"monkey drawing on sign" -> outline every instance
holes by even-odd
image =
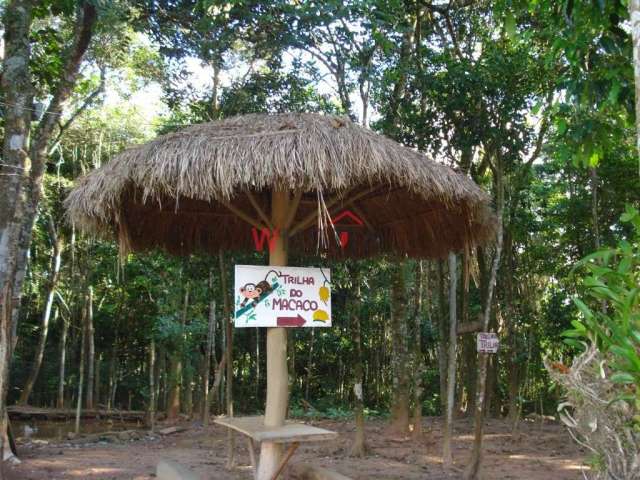
[[[240,305],[241,308],[245,306],[248,302],[252,302],[249,306],[255,307],[259,302],[263,298],[273,291],[273,286],[267,279],[270,273],[274,273],[279,276],[278,272],[272,270],[267,273],[264,279],[256,284],[252,283],[247,283],[239,289],[241,296],[244,297]]]

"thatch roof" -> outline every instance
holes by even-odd
[[[338,230],[349,230],[349,239],[344,251],[332,244],[330,253],[349,256],[366,256],[387,251],[423,257],[441,257],[451,250],[460,250],[467,244],[477,244],[492,239],[495,222],[488,196],[469,178],[414,151],[341,117],[312,114],[253,114],[192,126],[124,151],[100,168],[79,179],[66,201],[71,221],[84,230],[116,236],[124,249],[141,250],[160,247],[173,253],[184,254],[199,250],[212,252],[221,249],[254,249],[252,226],[237,215],[238,209],[259,220],[254,209],[256,203],[269,213],[269,191],[274,188],[303,192],[296,219],[312,218],[317,208],[317,191],[321,191],[332,216],[348,210],[361,220],[360,224],[348,215],[338,222]],[[316,253],[316,223],[312,220],[290,240],[290,251]]]

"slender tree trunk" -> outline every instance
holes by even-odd
[[[212,98],[212,102],[211,104],[214,117],[217,115],[219,107],[218,100],[218,95],[220,80],[220,73],[221,69],[219,63],[215,60],[212,65],[213,71],[213,79]]]
[[[363,369],[362,337],[361,328],[361,304],[362,300],[361,291],[361,280],[360,273],[358,270],[354,275],[352,274],[354,293],[351,304],[352,325],[353,329],[352,332],[355,350],[354,369],[354,386],[353,384],[354,398],[355,434],[354,442],[351,448],[350,456],[364,457],[368,449],[365,437],[365,423],[364,412],[363,389],[364,378]]]
[[[102,353],[97,355],[95,365],[95,370],[94,393],[94,402],[96,406],[100,406],[101,392],[101,373],[102,357]]]
[[[255,347],[256,361],[255,359],[256,367],[255,397],[257,402],[260,402],[261,400],[260,392],[262,391],[262,373],[261,375],[262,369],[261,362],[262,364],[261,355],[261,341],[260,328],[255,328],[255,339],[256,343]]]
[[[288,352],[288,363],[289,385],[289,394],[291,395],[295,388],[296,374],[296,332],[298,329],[292,328],[287,330],[288,336],[287,342]],[[259,341],[259,333],[260,329],[256,327],[256,341]],[[259,363],[260,359],[259,355],[256,355],[256,365]],[[258,396],[256,394],[256,400],[258,400]]]
[[[447,399],[446,406],[445,427],[443,443],[443,461],[445,466],[449,467],[453,465],[453,459],[451,445],[453,430],[453,420],[454,398],[456,379],[456,355],[457,333],[457,319],[456,315],[457,295],[456,291],[457,285],[457,278],[456,255],[453,253],[449,253],[449,274],[450,278],[449,299],[449,336],[447,388]]]
[[[598,205],[598,186],[599,180],[597,171],[595,167],[591,167],[589,170],[591,187],[591,203],[592,223],[594,238],[594,246],[596,250],[600,249],[601,243],[599,224]]]
[[[515,273],[513,245],[513,238],[508,229],[505,229],[504,239],[503,254],[506,269],[505,290],[506,328],[507,342],[508,348],[505,355],[506,359],[508,378],[508,420],[512,427],[512,432],[516,430],[518,419],[519,421],[519,393],[521,370],[518,360],[518,348],[516,318],[516,314],[514,306],[514,287],[516,283]]]
[[[114,400],[116,395],[117,383],[117,359],[118,355],[117,340],[116,336],[112,350],[110,358],[109,369],[108,396],[107,403],[107,410],[109,411],[115,407]]]
[[[86,328],[87,340],[87,386],[86,405],[87,409],[94,409],[94,383],[95,349],[94,333],[93,314],[93,288],[89,286],[89,296],[87,308],[87,324]]]
[[[45,307],[41,321],[40,337],[31,371],[20,396],[18,403],[22,405],[26,405],[35,383],[43,360],[48,334],[51,312],[55,293],[55,289],[58,281],[61,263],[62,247],[62,242],[57,233],[53,220],[50,220],[50,234],[53,247],[52,266],[52,271],[47,286]]]
[[[180,356],[178,353],[173,353],[170,359],[170,363],[168,375],[168,381],[169,385],[168,398],[166,409],[167,420],[176,420],[180,412],[180,384],[182,372],[182,364]]]
[[[471,457],[464,474],[465,480],[475,480],[480,478],[482,463],[482,446],[485,411],[484,407],[488,354],[479,353],[479,370],[477,379],[474,430],[474,441]],[[502,251],[503,233],[504,189],[502,175],[501,159],[497,159],[494,173],[495,177],[497,216],[497,238],[494,257],[489,277],[483,315],[483,331],[487,331],[489,324],[494,288]]]
[[[413,34],[411,30],[407,29],[404,34],[399,53],[398,68],[398,75],[389,99],[388,106],[385,117],[385,134],[393,138],[397,138],[399,129],[398,122],[401,102],[405,92],[407,81],[407,66],[411,56],[411,50]]]
[[[404,275],[404,265],[400,264],[394,268],[391,289],[392,302],[391,323],[393,356],[392,361],[393,389],[393,401],[391,413],[392,417],[391,431],[400,434],[406,434],[409,429],[409,375],[407,358],[408,354],[408,344],[406,318],[406,289]]]
[[[184,412],[190,419],[193,413],[193,377],[192,370],[187,362],[183,377],[184,379],[183,385],[184,399]],[[184,360],[188,362],[188,358]]]
[[[88,315],[87,310],[88,299],[83,309],[81,330],[80,337],[81,335],[80,358],[77,397],[75,421],[75,434],[78,435],[80,431],[80,422],[82,405],[83,395],[84,381],[86,340],[87,336],[87,319]]]
[[[494,400],[498,400],[495,403],[499,401],[495,394],[495,390],[497,386],[497,371],[498,367],[495,355],[488,355],[488,359],[486,372],[485,389],[485,398],[484,405],[485,417],[490,416],[495,416],[496,407],[495,407]],[[488,331],[495,331],[490,322]]]
[[[438,281],[439,311],[438,334],[438,355],[440,398],[441,408],[444,415],[447,409],[446,401],[447,397],[447,335],[447,329],[445,301],[445,278],[443,261],[438,261]]]
[[[149,388],[148,423],[152,433],[155,429],[156,405],[155,369],[156,361],[155,340],[152,338],[149,345]]]
[[[311,329],[309,346],[307,364],[306,372],[305,391],[305,399],[308,403],[309,399],[309,394],[311,381],[312,377],[313,367],[313,360],[315,337],[315,329]]]
[[[116,404],[116,401],[120,376],[120,367],[116,362],[116,367],[114,372],[114,376],[113,387],[111,391],[110,403],[114,409],[118,409],[122,404]]]
[[[206,350],[204,358],[203,379],[203,402],[202,421],[205,426],[209,425],[210,410],[209,389],[209,381],[211,366],[211,358],[214,345],[213,343],[214,339],[215,325],[216,319],[215,314],[216,302],[211,300],[209,307],[209,321],[208,326]]]
[[[226,357],[226,352],[222,355],[222,359],[218,365],[214,377],[214,381],[208,395],[211,403],[214,399],[218,398],[219,393],[223,378],[224,378],[224,373],[227,360]]]
[[[640,155],[640,71],[640,0],[630,0],[629,5],[631,29],[633,46],[633,56],[634,68],[635,86],[636,108],[636,136],[638,152]]]
[[[166,410],[166,376],[167,378],[166,369],[166,353],[164,349],[156,346],[157,354],[157,377],[156,386],[157,384],[156,401],[156,411],[162,411]]]
[[[180,345],[175,352],[171,355],[169,371],[169,396],[167,408],[167,420],[173,420],[177,419],[180,412],[181,404],[180,400],[183,374],[183,342],[181,338]],[[187,283],[184,296],[183,309],[181,317],[181,331],[184,332],[189,305],[189,287]],[[181,332],[181,336],[185,334]]]
[[[519,404],[518,400],[520,383],[520,370],[515,361],[515,355],[509,354],[509,374],[508,393],[509,397],[508,414],[509,423],[512,425],[512,430],[516,430],[516,424],[519,418]]]
[[[61,315],[62,327],[62,331],[60,341],[59,366],[59,380],[58,385],[57,408],[61,409],[64,408],[64,397],[66,352],[66,343],[68,334],[69,324]]]
[[[416,263],[415,286],[416,284],[415,301],[413,343],[413,385],[414,383],[413,396],[414,409],[413,416],[413,426],[412,435],[414,439],[420,439],[423,433],[422,422],[422,398],[423,390],[424,358],[422,347],[422,322],[424,311],[423,307],[424,287],[424,267],[422,259]]]
[[[226,273],[224,256],[221,250],[219,252],[219,265],[221,281],[221,285],[223,293],[223,303],[226,349],[226,376],[225,393],[226,413],[229,417],[233,417],[233,335],[232,312],[231,308],[232,302],[230,301]],[[228,429],[227,434],[227,468],[232,468],[235,463],[235,438],[233,430]]]
[[[462,361],[460,366],[461,372],[462,393],[459,399],[459,411],[463,411],[467,414],[473,409],[473,405],[475,378],[474,374],[475,366],[476,349],[474,335],[467,334],[462,337],[461,343],[462,349],[461,357]],[[465,324],[470,321],[469,310],[470,263],[470,248],[467,246],[463,251],[462,275],[461,310],[461,323]]]

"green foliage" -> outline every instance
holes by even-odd
[[[113,375],[116,403],[126,407],[130,392],[134,408],[144,406],[148,394],[146,364],[150,340],[156,340],[159,384],[165,389],[168,358],[181,356],[185,373],[198,385],[211,301],[215,301],[216,335],[213,355],[219,363],[225,345],[224,296],[218,259],[199,254],[177,260],[157,251],[120,257],[114,243],[83,236],[64,221],[62,202],[74,179],[109,160],[122,149],[187,124],[255,112],[313,111],[358,116],[367,101],[372,127],[469,174],[491,194],[497,155],[505,175],[505,252],[499,275],[492,326],[504,333],[504,347],[496,358],[495,406],[506,405],[511,372],[520,373],[517,397],[527,410],[554,405],[556,398],[542,364],[543,355],[572,355],[582,339],[592,338],[616,357],[621,382],[637,381],[634,275],[636,240],[588,260],[579,266],[587,275],[579,288],[584,314],[578,321],[566,299],[577,292],[571,267],[595,247],[594,224],[599,226],[601,244],[615,244],[631,235],[633,222],[617,223],[623,205],[640,201],[633,121],[630,39],[620,26],[627,20],[625,5],[619,2],[502,1],[489,4],[452,4],[446,10],[438,4],[377,0],[270,2],[199,0],[139,0],[130,2],[99,2],[100,21],[79,81],[61,124],[105,81],[104,91],[77,117],[52,148],[31,253],[12,377],[15,396],[27,373],[37,341],[52,248],[47,222],[52,218],[65,241],[61,274],[42,374],[33,397],[34,404],[50,404],[56,390],[58,347],[64,319],[71,324],[68,342],[68,383],[75,386],[79,356],[79,326],[86,289],[93,286],[95,297],[96,351],[102,358],[102,383]],[[354,262],[333,262],[318,256],[289,259],[296,265],[328,265],[332,270],[333,328],[290,331],[292,398],[307,399],[319,410],[303,409],[300,399],[290,405],[294,415],[345,418],[350,415],[355,347],[352,332],[353,315],[359,315],[362,332],[365,409],[384,416],[393,394],[389,275],[398,259],[378,258]],[[32,36],[34,85],[38,98],[46,98],[59,77],[62,51],[68,46],[77,1],[39,2]],[[233,365],[236,412],[254,413],[263,409],[266,379],[265,332],[235,328]],[[426,263],[425,297],[421,323],[423,411],[440,414],[438,349],[440,321],[447,321],[447,301],[439,298],[436,263]],[[476,249],[471,256],[467,320],[475,321],[481,311],[491,251]],[[225,252],[223,269],[230,289],[233,263],[265,264],[264,254]],[[410,311],[414,305],[415,263],[402,261]],[[130,102],[138,92],[161,104],[153,117]],[[462,364],[463,396],[468,405],[470,364]],[[596,209],[591,208],[595,191],[585,167],[597,166]],[[362,297],[358,306],[352,303],[357,271]],[[189,67],[200,66],[198,82],[205,86],[192,86]],[[183,326],[183,301],[187,283],[191,295]],[[571,347],[563,343],[560,333],[572,327]],[[214,103],[213,78],[217,70],[220,82]],[[463,346],[464,361],[474,361]]]
[[[600,250],[588,256],[576,266],[585,272],[580,280],[579,289],[581,295],[574,297],[574,302],[580,313],[580,320],[571,321],[573,328],[564,333],[567,343],[577,346],[580,341],[595,342],[601,352],[612,355],[613,362],[610,366],[615,372],[611,379],[616,382],[629,385],[631,393],[638,396],[640,384],[640,289],[640,212],[629,205],[620,220],[633,225],[634,235],[631,241],[623,240],[614,248]]]

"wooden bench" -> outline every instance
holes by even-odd
[[[224,417],[216,419],[215,423],[234,430],[246,436],[252,468],[257,471],[257,463],[256,450],[262,442],[289,444],[288,448],[271,480],[277,480],[301,442],[332,440],[338,437],[338,433],[309,425],[287,421],[284,425],[277,427],[264,426],[264,416],[251,416],[249,417]]]

